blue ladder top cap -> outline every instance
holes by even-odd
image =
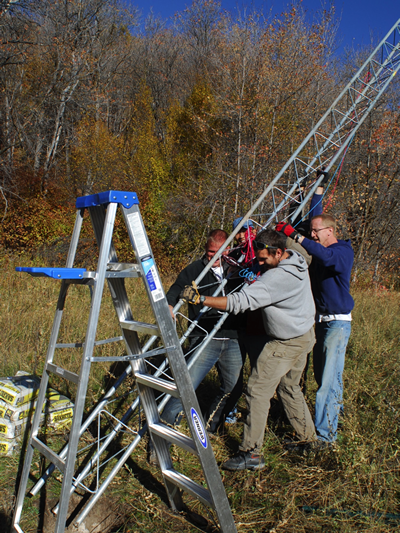
[[[140,204],[136,193],[132,192],[116,191],[108,191],[100,193],[86,196],[78,197],[76,201],[76,209],[87,208],[92,207],[104,204],[114,203],[118,203],[122,204],[125,208],[129,208],[136,204]]]
[[[62,268],[40,267],[17,267],[14,269],[18,272],[25,272],[30,274],[34,277],[49,277],[55,279],[83,279],[86,268]]]

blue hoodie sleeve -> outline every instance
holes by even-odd
[[[322,208],[322,203],[323,195],[322,195],[315,193],[313,194],[310,204],[310,208],[309,219],[310,221],[312,217],[316,216],[321,215],[323,211]]]

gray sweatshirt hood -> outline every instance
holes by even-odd
[[[296,277],[300,280],[304,278],[304,276],[308,276],[308,267],[307,263],[305,259],[299,252],[292,250],[286,250],[289,255],[287,259],[282,260],[277,268],[281,268],[286,272]]]

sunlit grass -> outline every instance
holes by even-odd
[[[397,531],[400,524],[400,474],[399,449],[400,398],[399,316],[400,296],[397,292],[354,289],[355,307],[344,377],[344,399],[345,411],[337,447],[332,451],[306,456],[289,455],[281,446],[283,436],[292,431],[283,418],[269,421],[263,450],[268,467],[264,472],[221,473],[239,532],[382,532]],[[59,282],[14,272],[15,261],[2,259],[0,279],[1,376],[12,375],[21,370],[40,374],[42,370],[59,290]],[[119,512],[124,516],[113,531],[134,532],[173,531],[178,528],[183,532],[199,531],[197,526],[172,513],[167,504],[160,472],[147,464],[146,443],[144,439],[107,490],[107,501],[117,502]],[[90,300],[88,287],[72,287],[68,299],[69,307],[63,323],[62,338],[65,343],[84,339]],[[4,516],[10,516],[14,486],[9,473],[18,469],[18,459],[14,457],[0,459],[0,493]],[[218,464],[236,451],[241,438],[241,423],[227,426],[225,435],[211,440]],[[106,287],[97,339],[119,335],[118,323]],[[113,373],[104,363],[93,368],[88,395],[91,406],[106,389]],[[151,314],[141,283],[135,280],[128,287],[134,314],[140,321],[151,321]],[[203,478],[196,459],[173,448],[172,456],[177,468],[202,484]],[[216,372],[212,372],[198,392],[203,403],[218,386]],[[74,350],[64,350],[64,364],[78,371],[81,363]],[[310,369],[307,400],[313,411],[316,386]],[[103,355],[121,354],[121,346],[107,345],[100,350]],[[197,502],[190,502],[191,508],[200,514],[209,516]],[[238,410],[244,412],[245,407],[242,397]],[[55,386],[63,387],[61,380]]]

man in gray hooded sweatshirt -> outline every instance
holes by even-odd
[[[262,309],[265,329],[271,340],[267,342],[260,355],[249,379],[246,396],[249,411],[244,427],[243,439],[238,454],[225,462],[221,468],[228,470],[240,470],[244,469],[257,470],[264,468],[265,464],[261,452],[271,399],[277,389],[288,418],[296,432],[300,441],[310,442],[316,439],[315,428],[299,384],[308,353],[312,350],[315,340],[314,332],[315,306],[311,290],[307,264],[302,255],[293,250],[285,250],[285,236],[271,229],[267,229],[258,234],[253,243],[254,250],[262,272],[261,276],[252,284],[245,287],[239,292],[223,297],[197,296],[189,286],[182,292],[181,297],[192,303],[201,303],[205,306],[236,314],[249,310]]]

